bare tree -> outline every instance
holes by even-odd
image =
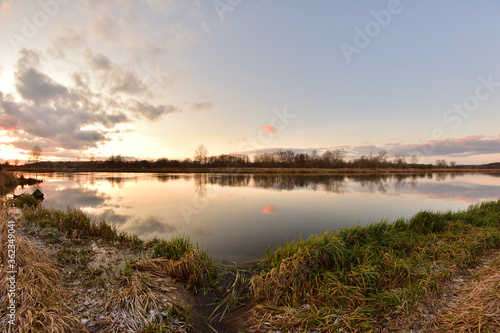
[[[447,163],[445,159],[437,159],[435,164],[436,164],[437,167],[443,168],[447,167]]]
[[[419,159],[415,154],[411,157],[411,164],[415,165],[416,164],[418,163]]]
[[[201,164],[205,164],[207,160],[207,156],[208,152],[206,147],[202,144],[200,144],[195,151],[194,158],[195,161]]]
[[[37,145],[38,146],[34,146],[31,152],[31,157],[34,162],[34,163],[38,163],[39,160],[42,152],[42,148],[41,147]]]

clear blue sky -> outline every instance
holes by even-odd
[[[2,34],[0,66],[0,159],[25,159],[34,145],[42,146],[45,159],[81,159],[119,154],[141,158],[190,158],[198,144],[205,144],[210,154],[269,151],[280,149],[304,151],[345,148],[351,158],[388,149],[389,154],[418,155],[421,162],[434,162],[438,157],[465,163],[482,163],[500,161],[500,20],[500,1],[277,1],[227,1],[149,1],[44,0],[40,2],[0,0],[0,27]]]

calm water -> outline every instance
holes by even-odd
[[[145,240],[156,236],[167,239],[180,234],[186,235],[207,249],[215,259],[241,262],[263,257],[268,247],[272,248],[296,238],[348,226],[358,222],[363,224],[384,219],[391,221],[399,217],[409,217],[422,209],[453,210],[466,208],[469,204],[487,200],[497,200],[500,196],[500,174],[474,174],[446,175],[432,174],[413,176],[308,176],[204,174],[103,173],[47,174],[38,174],[45,182],[34,187],[16,190],[16,194],[40,188],[45,194],[44,206],[80,208],[95,217],[115,223],[120,230],[135,233]]]

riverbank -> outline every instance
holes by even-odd
[[[14,191],[15,188],[20,185],[22,186],[29,185],[34,185],[43,181],[31,178],[26,178],[23,176],[17,177],[13,174],[9,172],[0,171],[0,195],[4,195],[10,192]]]
[[[470,206],[467,210],[456,212],[437,212],[423,211],[408,219],[399,219],[393,223],[381,222],[364,227],[356,226],[296,241],[268,253],[258,267],[231,267],[216,263],[201,249],[184,237],[166,241],[157,239],[145,242],[133,235],[122,233],[103,221],[93,221],[79,210],[62,211],[40,207],[33,203],[20,209],[10,207],[15,201],[3,201],[0,216],[1,221],[2,273],[1,328],[6,331],[5,311],[8,303],[5,291],[8,235],[6,221],[15,221],[17,233],[17,299],[18,303],[17,323],[28,331],[45,330],[52,325],[62,331],[132,331],[145,332],[172,331],[266,332],[273,331],[331,331],[420,332],[440,332],[458,329],[464,325],[495,331],[499,329],[500,316],[497,297],[500,278],[497,273],[500,263],[500,200]]]
[[[282,174],[305,175],[312,175],[371,174],[417,174],[440,173],[500,173],[500,169],[496,168],[439,168],[435,167],[431,168],[338,168],[331,169],[325,168],[278,168],[256,167],[171,167],[141,168],[104,166],[84,167],[77,166],[73,167],[68,166],[62,167],[40,166],[26,165],[24,166],[10,167],[9,170],[14,171],[37,173],[41,173],[64,172],[68,173],[79,172],[113,172],[136,173],[218,173],[241,174]]]

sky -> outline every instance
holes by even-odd
[[[197,146],[204,143],[210,155],[244,152],[250,154],[288,149],[298,153],[343,148],[349,158],[375,154],[384,148],[390,156],[419,156],[419,162],[430,163],[442,158],[468,164],[500,162],[500,0],[338,1],[244,0],[142,0],[101,1],[97,0],[0,0],[0,161],[27,160],[34,145],[42,148],[41,160],[84,160],[119,155],[144,159],[191,159]]]

